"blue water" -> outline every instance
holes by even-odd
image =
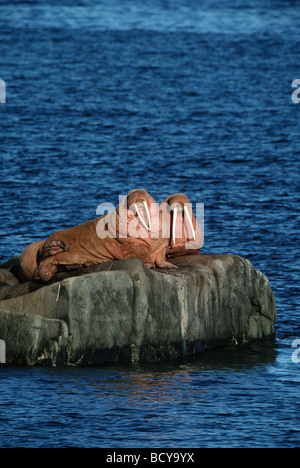
[[[0,78],[6,82],[6,104],[0,104],[0,214],[0,262],[18,254],[32,241],[46,238],[55,230],[70,227],[95,217],[97,206],[104,201],[118,205],[119,195],[138,187],[147,189],[158,203],[173,192],[185,192],[192,202],[205,204],[205,239],[203,253],[230,253],[246,257],[268,276],[276,299],[278,316],[275,342],[248,345],[238,349],[211,351],[187,362],[131,367],[78,369],[0,368],[0,447],[53,447],[294,447],[300,445],[298,392],[300,365],[292,361],[292,341],[299,338],[299,278],[300,158],[299,137],[300,105],[292,102],[292,80],[300,79],[299,58],[300,9],[295,1],[230,1],[155,0],[149,1],[127,0],[59,2],[9,0],[0,2]]]

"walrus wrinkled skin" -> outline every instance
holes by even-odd
[[[169,217],[169,221],[167,224],[170,230],[169,234],[168,245],[166,251],[166,259],[173,259],[179,256],[186,255],[193,255],[198,254],[203,244],[203,232],[200,226],[197,222],[193,212],[191,203],[187,196],[181,193],[170,195],[161,203],[160,208],[163,213],[164,218]]]
[[[20,270],[19,275],[22,282],[32,281],[35,271],[37,267],[37,257],[39,248],[44,244],[44,241],[36,241],[25,248],[21,255],[20,260]]]
[[[121,259],[136,258],[141,258],[145,265],[149,267],[170,268],[178,268],[165,260],[166,250],[169,240],[161,237],[160,222],[155,222],[160,216],[158,206],[148,192],[142,189],[138,189],[130,192],[115,210],[101,217],[66,230],[59,231],[51,235],[39,248],[37,254],[37,266],[34,273],[34,279],[48,282],[59,271],[65,271]]]

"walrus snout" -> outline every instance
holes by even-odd
[[[195,241],[196,235],[191,216],[187,205],[191,203],[190,202],[186,195],[180,193],[178,194],[174,194],[169,197],[167,202],[172,212],[172,240],[175,247],[176,239],[176,227],[177,217],[178,213],[182,213],[184,220],[189,228],[191,232],[192,236]]]
[[[127,209],[131,210],[137,217],[140,223],[146,230],[151,231],[151,218],[150,214],[149,205],[152,201],[150,194],[146,190],[142,189],[136,189],[128,194],[127,203]],[[151,205],[150,208],[151,210]]]

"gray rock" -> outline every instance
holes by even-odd
[[[15,285],[9,285],[5,284],[0,285],[0,301],[8,299],[10,299],[33,292],[42,287],[43,286],[36,283],[30,282],[26,282],[28,283],[23,283]]]
[[[9,271],[5,269],[0,268],[0,286],[9,285],[15,285],[19,284],[19,282],[15,276]]]
[[[16,256],[12,258],[3,263],[0,263],[0,269],[3,269],[8,271],[14,275],[18,280],[21,280],[20,275],[20,256]]]
[[[0,338],[6,342],[6,362],[10,364],[35,365],[98,365],[131,362],[150,362],[172,359],[192,355],[212,347],[245,343],[256,340],[271,339],[275,336],[274,326],[276,319],[275,299],[266,276],[253,268],[248,260],[232,255],[190,255],[173,260],[180,268],[172,270],[148,270],[139,259],[116,261],[73,272],[58,274],[52,284],[45,285],[29,284],[9,287],[15,288],[13,297],[9,298],[8,289],[0,303]]]
[[[68,328],[64,321],[50,319],[46,319],[37,315],[17,312],[11,312],[0,310],[0,334],[6,345],[6,363],[12,365],[35,365],[40,363],[51,366],[64,365],[67,361],[66,351],[68,340]]]

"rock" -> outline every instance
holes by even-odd
[[[254,268],[248,260],[232,255],[190,255],[173,260],[180,268],[172,270],[148,270],[139,259],[116,261],[72,272],[58,274],[52,284],[40,285],[29,283],[5,288],[4,300],[0,300],[0,338],[6,342],[7,364],[30,365],[61,365],[70,366],[138,362],[152,362],[188,356],[216,346],[235,345],[263,339],[272,339],[275,335],[274,326],[276,318],[275,300],[267,278],[264,274]],[[14,297],[8,297],[14,287]]]
[[[67,361],[66,351],[68,340],[68,331],[66,323],[60,320],[46,319],[37,315],[15,312],[9,312],[0,310],[0,330],[6,344],[6,363],[12,365],[35,365],[39,363],[50,366],[57,365],[64,365]]]
[[[28,283],[24,283],[16,285],[10,285],[4,284],[0,285],[0,301],[13,298],[16,297],[27,294],[34,291],[38,289],[43,286],[36,283],[30,282],[26,282]]]
[[[0,269],[3,269],[8,271],[11,273],[19,280],[21,279],[20,276],[20,261],[21,257],[20,256],[16,256],[8,260],[4,263],[0,263]]]
[[[0,268],[0,286],[7,285],[14,285],[19,284],[19,282],[17,278],[9,271],[5,269]]]

